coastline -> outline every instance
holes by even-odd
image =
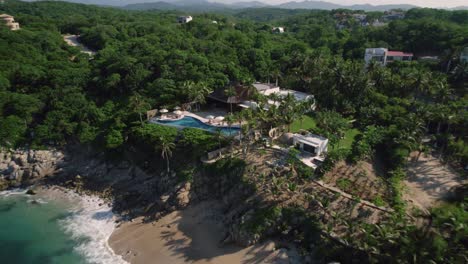
[[[0,195],[5,196],[19,195],[28,197],[28,203],[38,205],[52,203],[63,210],[65,214],[58,218],[50,219],[58,222],[61,231],[77,243],[72,250],[82,256],[86,263],[107,264],[123,264],[128,263],[119,255],[117,255],[109,245],[109,238],[115,229],[116,225],[116,217],[112,212],[112,207],[101,198],[95,195],[80,194],[72,190],[57,186],[46,186],[40,185],[34,187],[35,195],[28,195],[26,189],[15,189],[0,192]]]
[[[137,218],[130,222],[123,223],[114,231],[109,240],[110,245],[116,253],[122,255],[123,259],[133,264],[150,263],[166,264],[189,263],[221,263],[225,264],[236,263],[299,263],[299,257],[295,249],[278,248],[274,241],[270,241],[244,248],[223,242],[227,230],[222,222],[223,216],[221,203],[216,201],[207,201],[192,205],[183,210],[171,212],[157,221],[144,223],[141,218]]]

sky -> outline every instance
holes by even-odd
[[[364,4],[381,5],[388,4],[410,4],[423,7],[447,7],[468,6],[468,0],[324,0],[324,1],[343,5]],[[258,1],[271,4],[277,4],[287,2],[294,0],[260,0]],[[223,2],[227,3],[230,2],[234,2],[251,1],[249,0],[212,0],[210,1]],[[304,0],[295,0],[294,1],[300,2]]]

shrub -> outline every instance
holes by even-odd
[[[264,233],[268,228],[275,225],[277,221],[282,215],[281,208],[274,206],[266,208],[258,209],[249,220],[245,222],[243,226],[246,230],[255,234],[259,234],[260,235]]]
[[[338,179],[336,183],[337,183],[337,185],[341,190],[345,190],[349,188],[350,186],[351,188],[351,184],[352,184],[350,180],[349,179],[341,178],[339,179]]]
[[[145,124],[142,126],[138,126],[133,128],[131,132],[132,136],[134,137],[136,141],[141,142],[146,145],[148,144],[155,145],[160,144],[162,140],[168,142],[174,142],[178,133],[177,129],[173,127],[165,126],[154,124]]]
[[[388,173],[390,176],[389,180],[393,195],[392,196],[392,205],[395,210],[399,213],[400,216],[404,215],[405,211],[405,205],[406,205],[403,199],[402,198],[402,189],[403,187],[401,181],[407,176],[402,168],[398,168]]]
[[[372,202],[377,206],[385,206],[385,203],[381,196],[376,196],[373,200]]]

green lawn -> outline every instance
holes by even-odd
[[[343,139],[341,139],[339,144],[340,148],[349,149],[350,149],[355,137],[361,132],[357,129],[353,128],[346,131]],[[308,115],[304,115],[304,117],[302,121],[302,129],[304,130],[308,130],[312,128],[316,128],[316,122],[314,118]],[[298,133],[301,128],[301,119],[297,119],[292,123],[291,128],[291,132],[294,133]],[[334,147],[335,148],[339,147],[337,143]]]
[[[302,129],[306,130],[317,127],[316,126],[316,123],[314,119],[311,117],[307,115],[304,115],[304,117],[302,121]],[[291,132],[294,133],[298,132],[301,128],[301,121],[302,120],[298,119],[294,121],[291,126]]]
[[[346,131],[345,134],[344,138],[340,140],[339,147],[345,149],[350,149],[355,137],[359,134],[360,134],[360,131],[357,129],[353,128]],[[337,147],[338,147],[338,145],[334,146]]]

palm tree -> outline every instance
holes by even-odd
[[[195,104],[197,108],[197,110],[200,110],[200,105],[206,103],[206,98],[212,91],[212,90],[208,88],[204,82],[201,82],[195,83],[192,81],[185,81],[183,85],[186,94],[188,94],[188,97],[190,101],[190,104]]]
[[[460,62],[460,63],[455,66],[455,67],[451,72],[451,78],[457,85],[458,83],[459,88],[463,89],[464,88],[468,88],[468,63],[466,62]]]
[[[315,103],[315,100],[313,99],[309,99],[311,100],[302,101],[297,103],[295,109],[296,113],[297,111],[297,116],[300,120],[300,129],[304,128],[303,127],[303,124],[304,116],[307,112],[311,110],[311,109]]]
[[[231,135],[232,134],[231,129],[232,125],[234,122],[234,117],[232,113],[231,113],[227,115],[224,120],[228,125],[229,131],[229,135]]]
[[[226,96],[227,96],[227,101],[230,105],[230,111],[232,114],[233,110],[233,104],[235,100],[236,99],[232,97],[235,97],[237,94],[235,88],[233,86],[229,86],[229,88],[228,88],[224,91]]]
[[[282,119],[287,126],[288,128],[288,132],[290,132],[291,126],[291,125],[298,116],[299,118],[298,108],[297,106],[298,104],[293,94],[288,94],[287,96],[283,98],[279,107],[280,111],[282,115]]]
[[[143,126],[143,121],[142,114],[147,111],[151,108],[150,104],[146,102],[142,96],[138,93],[135,93],[129,100],[129,105],[131,109],[139,114],[139,117],[141,125]]]
[[[233,117],[235,121],[235,122],[239,123],[240,128],[239,141],[241,148],[242,149],[243,149],[242,144],[243,140],[243,133],[244,131],[243,126],[242,124],[244,119],[243,112],[239,112],[235,114],[234,113]]]
[[[162,158],[166,160],[167,164],[167,170],[168,174],[170,172],[169,161],[170,157],[172,157],[172,151],[174,150],[175,146],[175,144],[166,140],[161,137],[160,139],[161,145],[161,152]]]
[[[282,76],[281,71],[277,68],[275,68],[272,72],[271,74],[272,76],[275,80],[275,85],[278,86],[279,82],[279,78]]]
[[[221,148],[221,140],[222,140],[224,136],[221,129],[218,128],[218,130],[217,128],[214,134],[214,138],[218,141],[218,148]]]

